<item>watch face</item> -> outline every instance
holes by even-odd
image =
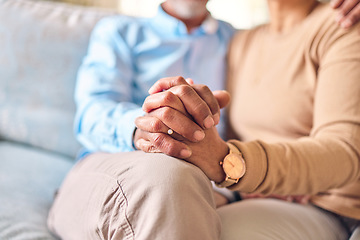
[[[242,177],[245,173],[245,163],[243,159],[240,155],[236,154],[230,154],[226,156],[223,162],[223,168],[225,172],[230,178],[234,179],[238,179]]]

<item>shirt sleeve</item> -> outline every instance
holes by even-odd
[[[144,114],[140,106],[134,103],[132,94],[134,87],[132,82],[133,76],[133,67],[131,49],[131,45],[121,36],[121,32],[117,24],[116,18],[109,18],[100,21],[95,27],[91,36],[87,54],[83,61],[78,73],[77,82],[75,90],[75,100],[77,108],[74,127],[75,133],[78,139],[82,145],[91,151],[105,151],[110,152],[129,151],[133,150],[132,143],[132,138],[135,127],[134,119]]]
[[[359,24],[357,27],[348,32],[344,30],[329,31],[330,35],[325,37],[319,45],[317,52],[320,64],[317,73],[317,84],[314,98],[313,127],[310,135],[293,141],[270,143],[260,141],[242,142],[234,140],[231,142],[236,145],[243,154],[247,167],[247,172],[238,184],[233,185],[230,189],[248,192],[254,192],[266,194],[300,195],[307,194],[314,194],[345,186],[358,180],[360,175],[360,50]]]

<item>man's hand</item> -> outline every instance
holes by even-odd
[[[191,150],[182,141],[187,140],[194,142],[200,141],[205,137],[204,129],[211,128],[219,122],[220,114],[220,109],[228,104],[230,100],[229,94],[224,91],[216,91],[212,93],[205,85],[191,85],[181,77],[160,79],[150,90],[151,95],[145,100],[143,107],[144,111],[148,113],[144,116],[136,119],[135,123],[137,127],[134,138],[134,143],[137,148],[147,152],[162,152],[169,155],[180,158],[185,159],[191,155]],[[169,136],[167,131],[171,128],[174,133]]]
[[[360,0],[332,0],[330,4],[333,8],[338,10],[338,15],[336,19],[336,20],[340,25],[340,26],[344,28],[348,28],[360,21]]]
[[[176,96],[183,105],[188,114],[192,117],[197,124],[203,128],[206,129],[218,124],[220,119],[220,108],[224,106],[219,106],[220,104],[206,85],[197,85],[191,84],[182,77],[170,77],[161,79],[154,84],[149,90],[150,96],[145,101],[143,108],[144,112],[149,112],[157,108],[167,106],[171,107],[173,106],[178,107],[180,102],[173,97]],[[163,94],[162,98],[153,98],[154,93],[158,97],[161,93]],[[180,107],[179,110],[185,110]]]

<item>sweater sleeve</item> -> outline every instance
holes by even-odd
[[[344,186],[359,179],[360,174],[360,43],[359,24],[351,30],[347,31],[335,27],[320,39],[316,52],[320,66],[317,71],[317,83],[314,95],[313,126],[310,135],[291,141],[272,143],[261,141],[242,142],[234,140],[230,141],[237,146],[244,156],[247,167],[247,171],[245,175],[237,184],[232,186],[231,189],[246,192],[253,192],[267,194],[300,195],[305,194],[313,194]]]

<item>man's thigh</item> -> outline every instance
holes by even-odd
[[[220,214],[222,223],[222,240],[236,240],[240,239],[245,240],[318,240],[338,240],[347,239],[347,235],[346,231],[336,217],[311,205],[302,205],[274,199],[249,199],[225,206],[218,209],[218,213]]]
[[[90,155],[75,165],[66,178],[60,189],[49,214],[48,223],[50,229],[55,233],[65,239],[136,239],[157,239],[188,239],[189,235],[196,233],[207,239],[217,239],[220,229],[220,221],[215,209],[215,205],[210,181],[200,169],[190,163],[161,154],[153,154],[136,151],[125,153],[110,154],[104,153],[96,153]],[[177,238],[171,237],[176,233]]]
[[[94,153],[84,158],[76,164],[66,177],[56,196],[48,218],[48,226],[54,233],[65,239],[103,239],[101,236],[106,227],[106,221],[111,218],[111,215],[118,214],[117,220],[122,222],[117,224],[123,227],[123,239],[133,234],[132,229],[127,220],[127,199],[122,189],[119,184],[121,180],[118,176],[122,173],[127,172],[127,169],[131,168],[130,159],[127,159],[128,152],[124,154],[124,157],[120,157],[120,154]]]

